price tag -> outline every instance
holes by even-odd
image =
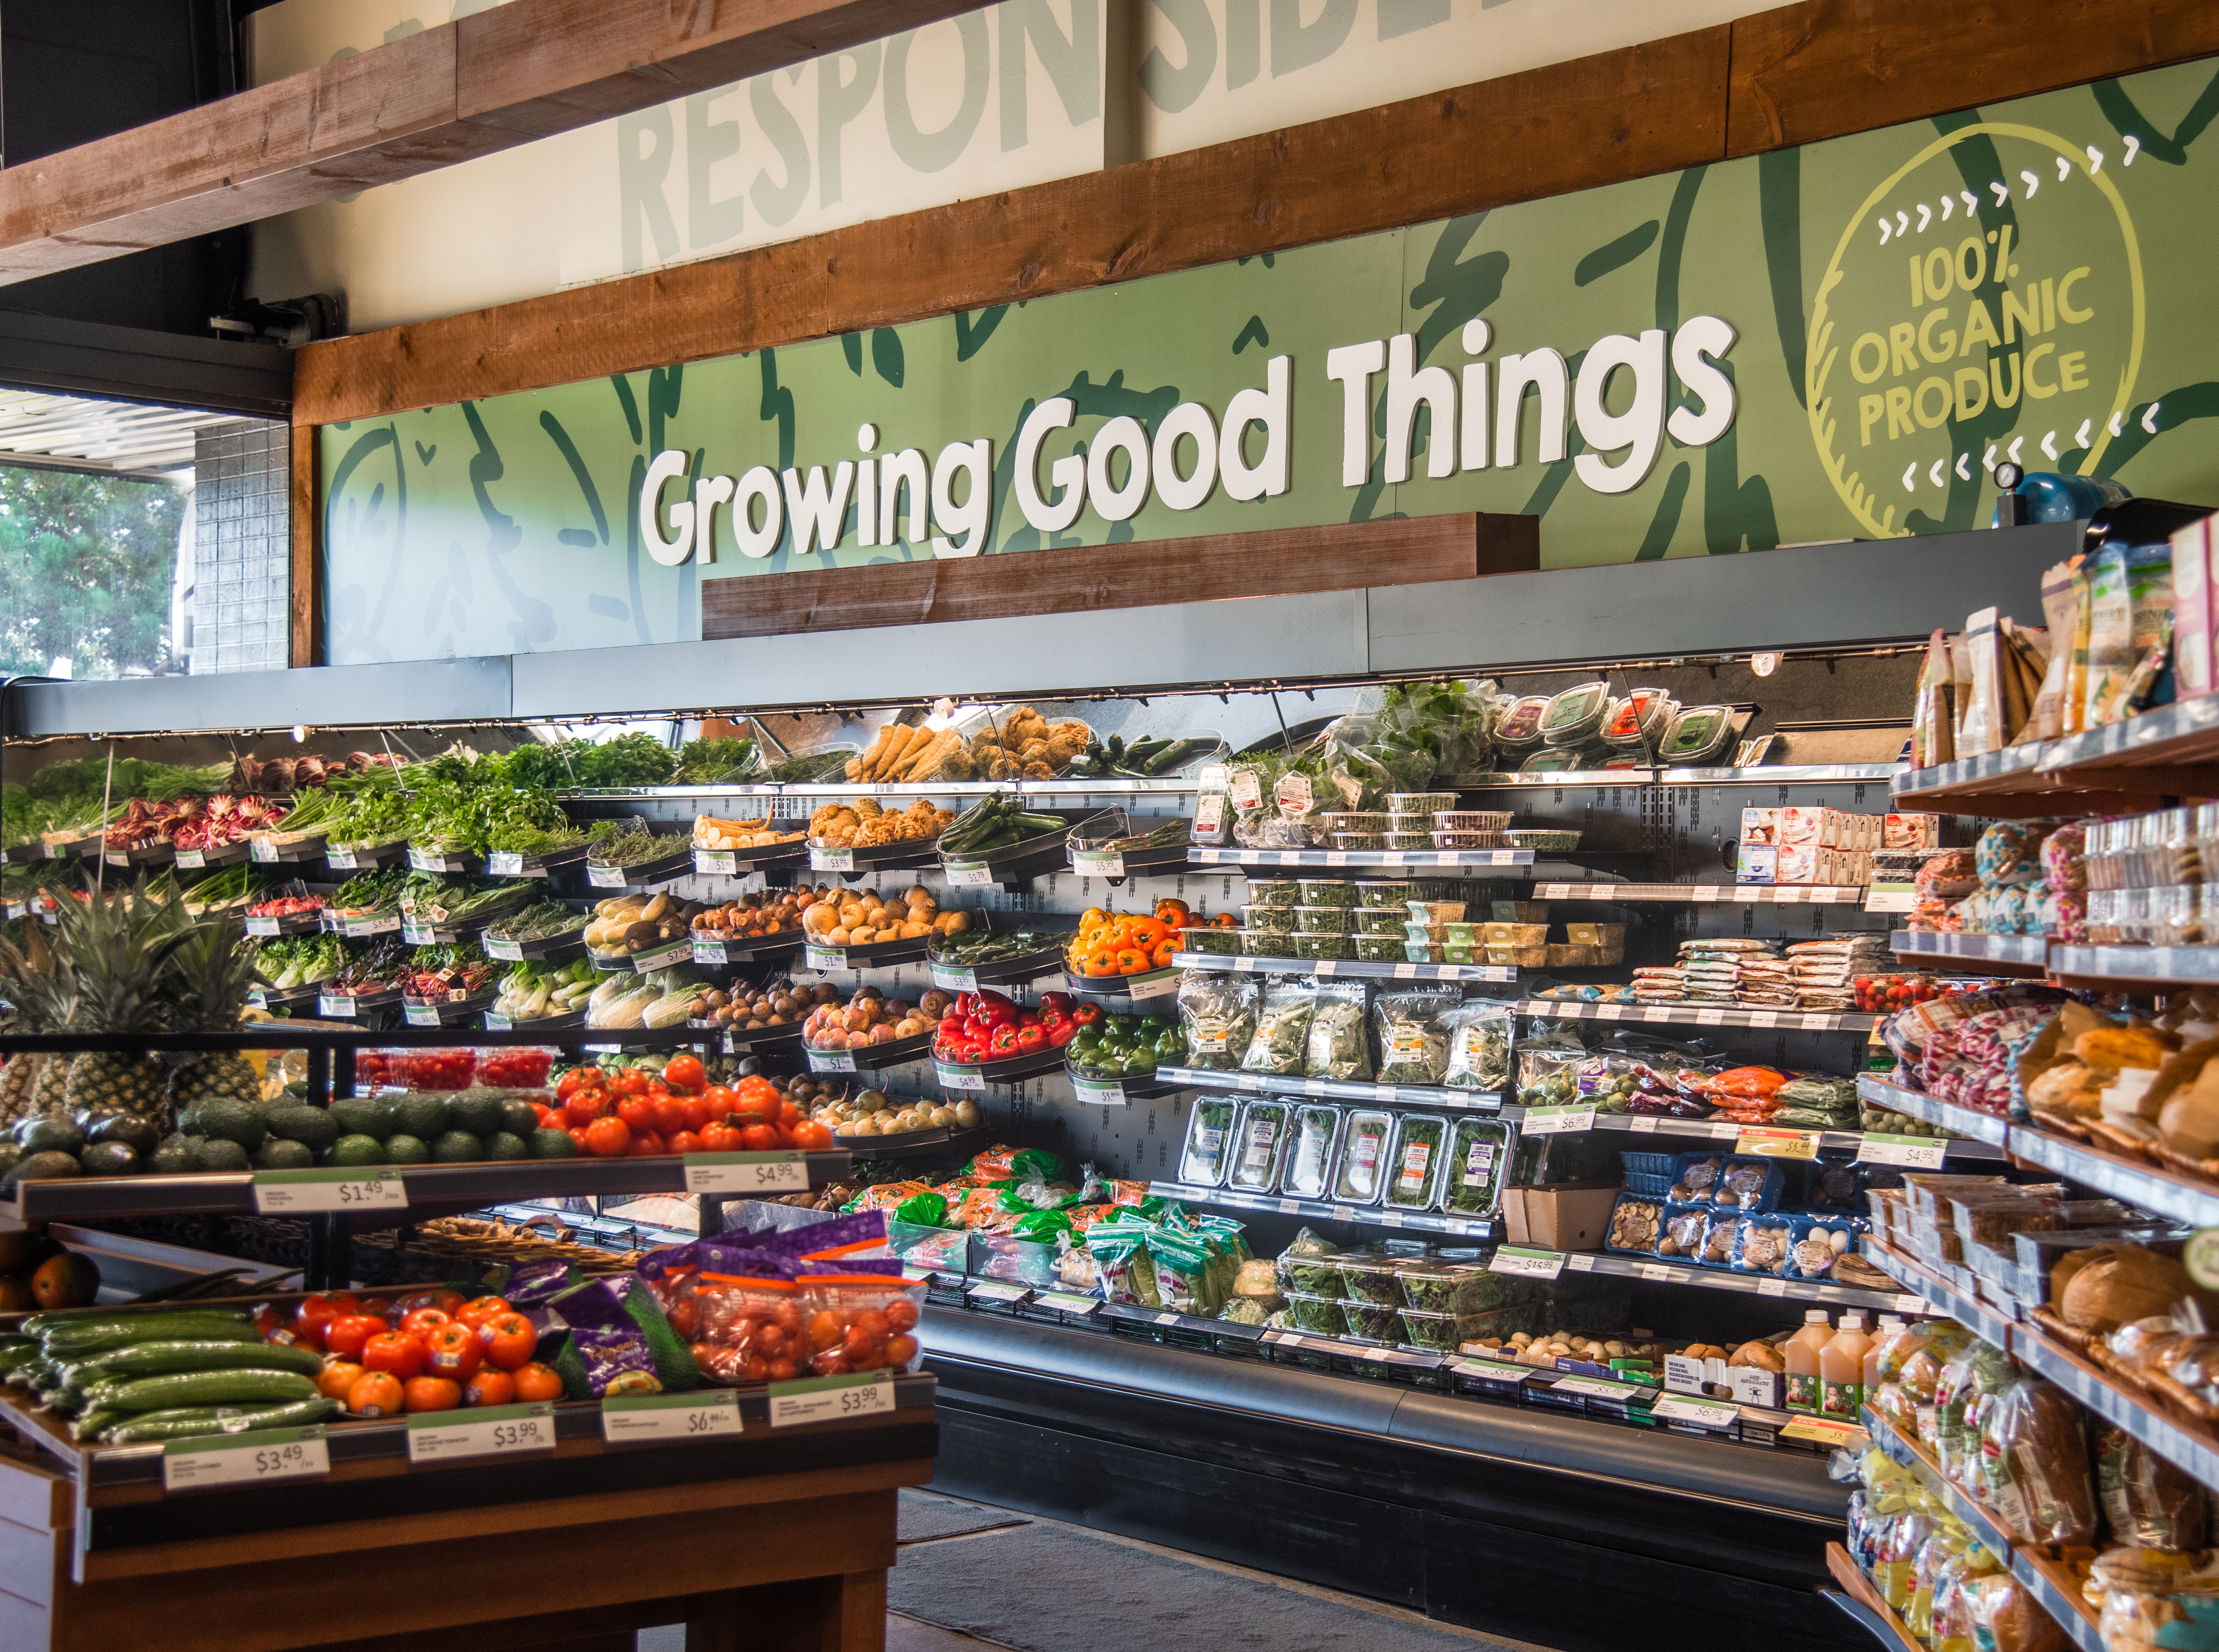
[[[675,1443],[741,1434],[743,1427],[737,1392],[726,1389],[684,1394],[614,1395],[605,1398],[600,1407],[604,1441],[609,1444]]]
[[[1758,1281],[1757,1294],[1763,1296],[1784,1296],[1787,1293],[1788,1282],[1780,1278],[1767,1278]]]
[[[1690,886],[1690,898],[1697,903],[1716,902],[1721,898],[1722,891],[1721,886],[1709,884],[1700,884]]]
[[[413,869],[424,872],[441,873],[446,870],[446,857],[420,849],[411,844],[407,851],[407,859]]]
[[[1397,963],[1392,966],[1394,979],[1418,979],[1420,966],[1413,962]]]
[[[1761,903],[1769,892],[1756,885],[1737,885],[1733,888],[1732,897],[1737,903]]]
[[[1817,1158],[1821,1140],[1820,1133],[1743,1126],[1737,1132],[1734,1151],[1738,1153],[1794,1159],[1811,1160]]]
[[[1489,1260],[1489,1270],[1495,1273],[1551,1280],[1557,1278],[1563,1271],[1566,1258],[1563,1252],[1505,1245],[1497,1248]]]
[[[1122,878],[1127,875],[1122,851],[1074,850],[1072,856],[1073,869],[1081,874],[1112,878]]]
[[[990,1282],[981,1282],[970,1285],[967,1294],[972,1298],[998,1302],[1012,1303],[1022,1301],[1031,1294],[1025,1288],[1016,1285]]]
[[[1756,1010],[1749,1012],[1748,1025],[1752,1028],[1773,1028],[1777,1026],[1779,1019],[1777,1012],[1771,1010]]]
[[[1396,1210],[1383,1210],[1377,1219],[1381,1227],[1389,1228],[1401,1228],[1404,1224],[1402,1213]]]
[[[693,853],[694,869],[699,875],[730,876],[737,873],[737,853],[733,851],[714,851],[696,849]]]
[[[724,966],[730,962],[725,943],[720,940],[705,940],[696,938],[690,942],[692,961],[698,965]]]
[[[1035,1304],[1050,1307],[1062,1312],[1085,1316],[1097,1312],[1103,1305],[1099,1299],[1067,1293],[1043,1293],[1035,1297]]]
[[[1128,996],[1138,1002],[1175,995],[1179,984],[1179,971],[1169,970],[1157,974],[1132,978],[1128,984]]]
[[[857,1071],[854,1055],[849,1052],[823,1052],[811,1050],[805,1052],[811,1069],[816,1071],[842,1072],[852,1073]]]
[[[805,963],[808,968],[820,972],[845,969],[848,967],[842,949],[805,945],[804,953]]]
[[[245,933],[249,936],[262,937],[276,937],[280,932],[280,920],[274,916],[248,916],[244,922]]]
[[[277,848],[274,843],[260,839],[250,840],[249,849],[250,858],[256,862],[265,863],[276,863],[280,858]]]
[[[267,1215],[406,1208],[408,1202],[406,1188],[398,1171],[388,1168],[369,1171],[329,1168],[294,1171],[268,1171],[253,1172],[253,1190],[258,1214]]]
[[[1302,1202],[1298,1198],[1283,1197],[1278,1202],[1277,1208],[1282,1214],[1299,1214]]]
[[[501,961],[521,962],[523,957],[520,943],[512,941],[499,941],[488,938],[482,941],[483,950],[489,959]]]
[[[893,1385],[889,1372],[879,1371],[768,1385],[770,1424],[773,1428],[842,1419],[861,1415],[892,1411],[895,1407]]]
[[[935,1063],[935,1074],[943,1089],[984,1092],[987,1087],[987,1081],[978,1069],[944,1065]]]
[[[339,921],[339,932],[349,938],[361,938],[396,932],[401,928],[401,920],[396,913],[344,918]],[[487,949],[488,956],[496,956],[489,945]]]
[[[1543,900],[1571,898],[1572,885],[1557,883],[1539,885],[1536,887],[1535,895],[1537,899]]]
[[[519,877],[523,875],[523,854],[514,852],[488,852],[487,871],[489,875],[498,877]]]
[[[690,939],[635,954],[632,960],[635,970],[640,973],[646,973],[693,961],[693,943]]]
[[[1656,1263],[1643,1263],[1636,1264],[1635,1271],[1638,1277],[1646,1281],[1669,1282],[1681,1276],[1681,1271],[1669,1264]]]
[[[483,1016],[484,1029],[490,1031],[513,1030],[513,1023],[508,1016],[488,1010]]]
[[[1725,1024],[1725,1012],[1723,1009],[1710,1008],[1698,1010],[1694,1019],[1697,1025],[1715,1026]]]
[[[810,851],[810,861],[812,870],[848,872],[855,870],[854,851],[848,849],[822,849],[812,848]]]
[[[412,946],[436,945],[432,929],[412,919],[403,919],[401,928],[404,941]]]
[[[1948,1145],[1944,1140],[1869,1133],[1863,1136],[1855,1162],[1880,1164],[1912,1169],[1932,1171],[1942,1169]]]
[[[805,1153],[790,1150],[759,1152],[697,1153],[684,1155],[683,1163],[686,1191],[692,1194],[749,1194],[806,1191],[810,1183]]]
[[[1651,1407],[1651,1416],[1661,1419],[1691,1423],[1708,1428],[1724,1429],[1731,1426],[1738,1418],[1738,1408],[1730,1404],[1698,1400],[1675,1395],[1659,1398]]]
[[[1540,1134],[1588,1132],[1594,1130],[1598,1109],[1595,1104],[1527,1109],[1520,1128],[1526,1134]]]
[[[943,866],[944,875],[950,886],[980,886],[992,885],[996,879],[990,867],[985,863],[968,863],[946,862]]]
[[[1875,885],[1868,891],[1862,909],[1868,913],[1906,913],[1913,910],[1916,904],[1915,890],[1910,885],[1885,886]]]
[[[1798,1417],[1778,1431],[1778,1438],[1807,1441],[1820,1444],[1837,1446],[1847,1444],[1853,1437],[1862,1436],[1863,1432],[1857,1425],[1848,1422],[1803,1417]]]
[[[1646,1023],[1669,1022],[1674,1019],[1676,1012],[1671,1009],[1654,1007],[1644,1007],[1642,1012],[1642,1020]]]
[[[587,876],[589,885],[600,888],[621,889],[626,886],[628,874],[626,869],[621,866],[590,865],[587,868]]]
[[[331,1470],[325,1429],[320,1425],[169,1441],[164,1448],[163,1473],[165,1494],[246,1483],[256,1484],[326,1475]]]
[[[479,1411],[421,1413],[407,1418],[409,1461],[413,1464],[430,1462],[443,1463],[494,1455],[504,1456],[553,1450],[556,1444],[552,1404],[540,1403],[492,1407]]]
[[[935,987],[954,991],[974,991],[978,985],[974,970],[935,963],[928,966],[930,978]]]
[[[320,995],[318,1000],[318,1011],[320,1017],[347,1019],[356,1013],[355,997],[348,995]]]
[[[1077,1100],[1083,1105],[1117,1106],[1129,1105],[1128,1099],[1122,1088],[1115,1084],[1106,1084],[1074,1077],[1072,1082]]]
[[[1345,1204],[1336,1204],[1332,1207],[1333,1220],[1339,1222],[1353,1222],[1356,1219],[1356,1211],[1354,1208]]]
[[[1380,853],[1379,863],[1382,866],[1400,867],[1405,864],[1405,856],[1402,852],[1389,851]]]
[[[410,1027],[435,1028],[440,1024],[438,1006],[426,1004],[403,1003],[404,1022]]]
[[[1451,1368],[1459,1374],[1486,1381],[1522,1383],[1531,1373],[1531,1369],[1521,1365],[1472,1358],[1458,1358],[1451,1362]]]
[[[130,856],[127,851],[108,851],[102,856],[108,865],[121,867],[130,865]]]
[[[180,849],[176,852],[175,863],[181,869],[203,869],[206,866],[204,851],[194,849]]]
[[[1636,1386],[1593,1378],[1574,1376],[1558,1379],[1551,1386],[1551,1391],[1607,1400],[1625,1400],[1639,1391]]]

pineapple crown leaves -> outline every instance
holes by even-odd
[[[241,946],[242,927],[228,911],[208,914],[189,927],[171,958],[183,994],[180,1004],[181,1027],[185,1031],[212,1032],[237,1028],[246,1003],[249,988],[257,978],[257,953]]]
[[[0,941],[0,966],[18,1009],[47,1030],[123,1033],[165,1030],[176,1023],[179,985],[176,955],[195,928],[166,878],[144,890],[105,898],[58,891],[50,967],[39,968],[34,955],[40,942],[22,950]]]

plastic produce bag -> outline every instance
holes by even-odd
[[[1181,977],[1176,1000],[1187,1046],[1186,1065],[1196,1071],[1235,1071],[1253,1036],[1261,993],[1258,984],[1249,977],[1190,971]]]
[[[1447,1064],[1440,1083],[1448,1087],[1498,1091],[1509,1083],[1508,1056],[1513,1018],[1507,1004],[1486,1000],[1465,1003],[1445,1014],[1441,1024],[1448,1043]]]
[[[1444,1084],[1449,1070],[1451,1043],[1447,1018],[1460,1008],[1460,995],[1454,988],[1381,994],[1372,1008],[1380,1047],[1379,1082],[1389,1084],[1428,1087]]]
[[[1239,1065],[1241,1071],[1289,1077],[1303,1077],[1309,1025],[1317,999],[1317,987],[1313,981],[1282,981],[1266,986],[1249,1045]]]
[[[1364,1020],[1365,989],[1361,982],[1329,981],[1315,984],[1314,1004],[1306,1037],[1306,1052],[1302,1071],[1306,1077],[1343,1082],[1370,1082],[1373,1074]]]

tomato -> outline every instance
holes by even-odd
[[[729,1087],[718,1084],[710,1086],[701,1097],[714,1116],[721,1116],[737,1104],[737,1093]]]
[[[460,1382],[444,1377],[418,1376],[407,1382],[403,1388],[405,1408],[411,1414],[457,1409],[462,1405],[463,1391]]]
[[[689,1091],[699,1090],[705,1084],[706,1072],[699,1059],[689,1054],[680,1054],[666,1063],[662,1076],[664,1083],[673,1088]]]
[[[591,1151],[587,1143],[588,1128],[585,1127],[575,1127],[569,1129],[567,1133],[571,1138],[579,1152],[582,1154],[588,1154]]]
[[[631,1145],[631,1131],[620,1117],[598,1119],[586,1129],[586,1148],[588,1152],[598,1157],[617,1158],[625,1156]]]
[[[572,1127],[583,1127],[605,1115],[611,1104],[611,1098],[606,1090],[597,1088],[576,1092],[564,1103],[563,1115]]]
[[[370,1338],[363,1346],[361,1362],[370,1372],[388,1374],[402,1382],[417,1376],[425,1367],[426,1346],[417,1337],[397,1332],[388,1332]]]
[[[692,1130],[681,1129],[668,1139],[668,1150],[671,1154],[687,1155],[704,1151],[699,1136]]]
[[[580,1088],[600,1083],[600,1078],[598,1068],[577,1067],[566,1071],[556,1084],[556,1091],[558,1097],[566,1101]]]
[[[654,1116],[653,1128],[667,1139],[687,1128],[687,1104],[677,1097],[665,1096],[656,1098],[653,1109]]]
[[[382,1317],[356,1314],[331,1320],[325,1328],[324,1345],[327,1351],[345,1359],[353,1359],[370,1337],[385,1333],[389,1326]]]
[[[917,1324],[918,1312],[915,1303],[906,1297],[898,1297],[886,1304],[881,1311],[891,1329],[896,1332],[906,1332]]]
[[[727,1121],[743,1127],[757,1123],[767,1122],[775,1118],[777,1112],[775,1101],[767,1102],[756,1097],[737,1095],[730,1107],[722,1116]]]
[[[321,1396],[345,1404],[351,1387],[365,1374],[365,1368],[357,1363],[335,1361],[326,1365],[314,1379],[316,1388]]]
[[[532,1102],[539,1128],[562,1128],[567,1125],[567,1113],[543,1103]]]
[[[683,1126],[685,1129],[697,1133],[718,1115],[712,1111],[711,1104],[705,1098],[695,1096],[682,1100]]]
[[[768,1381],[780,1382],[791,1380],[798,1375],[798,1368],[792,1359],[781,1357],[770,1360],[766,1375]]]
[[[617,1109],[617,1115],[635,1134],[654,1130],[656,1127],[656,1110],[652,1101],[643,1096],[627,1097],[619,1102]]]
[[[516,1397],[518,1400],[532,1402],[560,1400],[563,1392],[562,1379],[548,1365],[532,1361],[513,1373]]]
[[[420,1338],[426,1337],[436,1329],[452,1321],[452,1315],[437,1307],[418,1307],[403,1316],[397,1327],[402,1333]]]
[[[310,1338],[320,1345],[326,1326],[335,1319],[358,1314],[359,1300],[351,1293],[314,1295],[305,1299],[295,1311],[294,1327],[296,1333]]]
[[[700,1132],[701,1150],[707,1152],[721,1153],[742,1151],[743,1137],[741,1131],[725,1123],[716,1122],[710,1124]]]
[[[649,1087],[649,1080],[646,1074],[636,1068],[626,1068],[614,1075],[610,1085],[620,1097],[632,1097],[644,1096]]]
[[[883,1348],[886,1363],[893,1367],[905,1369],[916,1358],[918,1349],[917,1339],[905,1334],[898,1334],[889,1338]]]
[[[426,1342],[426,1368],[431,1374],[460,1382],[468,1381],[483,1363],[485,1350],[476,1331],[467,1324],[450,1323],[433,1331]]]
[[[357,1311],[360,1314],[390,1320],[394,1314],[394,1304],[391,1299],[381,1296],[364,1297],[359,1302]]]
[[[443,1289],[416,1293],[400,1300],[395,1305],[399,1313],[404,1316],[413,1310],[426,1307],[436,1307],[451,1317],[463,1304],[465,1300],[457,1291]]]
[[[811,1344],[820,1351],[838,1346],[845,1332],[837,1315],[831,1312],[820,1310],[812,1316],[808,1326]]]
[[[834,1146],[834,1135],[828,1126],[811,1121],[805,1121],[796,1125],[792,1133],[795,1147],[808,1151],[830,1151]]]
[[[773,1151],[779,1146],[778,1131],[768,1124],[756,1123],[749,1125],[740,1132],[743,1151],[753,1152]]]
[[[786,1100],[781,1103],[776,1122],[789,1130],[805,1121],[805,1115],[799,1104],[790,1100]]]
[[[531,1361],[537,1345],[538,1333],[525,1316],[513,1312],[489,1319],[477,1328],[487,1363],[505,1372],[515,1371]]]
[[[478,1370],[463,1389],[462,1404],[465,1408],[509,1404],[516,1398],[514,1379],[506,1370],[488,1368]]]
[[[400,1379],[388,1372],[370,1369],[355,1380],[343,1400],[347,1411],[360,1417],[382,1417],[400,1414],[405,1405],[405,1390]]]
[[[650,1129],[635,1135],[626,1152],[626,1157],[644,1157],[661,1156],[666,1153],[667,1149],[661,1136]]]
[[[454,1315],[458,1321],[475,1331],[488,1320],[514,1312],[512,1306],[505,1298],[489,1295],[476,1298],[463,1305]]]

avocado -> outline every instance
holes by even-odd
[[[27,1155],[53,1152],[76,1154],[84,1145],[85,1134],[83,1129],[62,1114],[56,1113],[27,1118],[16,1129],[16,1140]]]
[[[127,1114],[117,1114],[100,1121],[89,1130],[88,1140],[94,1143],[117,1142],[127,1146],[141,1157],[151,1154],[159,1144],[160,1132],[152,1121]]]
[[[202,1139],[196,1154],[196,1168],[204,1172],[243,1172],[252,1169],[252,1160],[246,1149],[236,1141],[223,1137],[212,1136]]]
[[[264,1118],[271,1136],[307,1146],[312,1151],[334,1144],[340,1133],[332,1114],[322,1109],[302,1105],[282,1105],[266,1109]]]
[[[498,1127],[517,1136],[528,1140],[540,1127],[538,1111],[531,1102],[512,1096],[504,1101],[501,1110],[501,1123]]]
[[[261,1109],[251,1104],[227,1098],[211,1098],[197,1109],[199,1130],[209,1138],[232,1141],[247,1153],[260,1146],[270,1133]]]
[[[433,1140],[448,1127],[449,1103],[444,1096],[420,1092],[406,1094],[392,1107],[393,1129],[428,1141]]]
[[[455,1129],[441,1133],[432,1144],[432,1153],[435,1163],[458,1164],[481,1161],[487,1158],[483,1144],[478,1136],[469,1132]]]
[[[191,1141],[183,1134],[173,1134],[163,1139],[146,1160],[146,1168],[156,1174],[187,1174],[196,1168],[196,1158]]]
[[[21,1181],[71,1178],[83,1175],[83,1169],[77,1157],[69,1153],[53,1151],[28,1152],[0,1180],[0,1189],[11,1188]]]
[[[392,1105],[382,1100],[358,1097],[334,1100],[328,1109],[334,1125],[342,1136],[360,1134],[382,1140],[391,1135],[395,1129]]]
[[[333,1164],[346,1167],[376,1166],[388,1163],[386,1146],[369,1134],[357,1133],[341,1136],[332,1149]]]
[[[530,1158],[530,1149],[525,1139],[511,1132],[500,1130],[486,1139],[484,1145],[484,1158],[495,1161],[511,1161]]]
[[[23,1157],[24,1151],[20,1145],[11,1140],[0,1140],[0,1175],[3,1175]]]
[[[578,1146],[567,1131],[555,1128],[541,1128],[534,1131],[529,1139],[531,1157],[537,1159],[560,1159],[575,1158]]]
[[[315,1151],[301,1141],[274,1136],[264,1143],[252,1156],[252,1165],[258,1170],[296,1170],[310,1168],[314,1164]]]
[[[395,1164],[427,1164],[431,1159],[431,1148],[420,1138],[409,1134],[396,1133],[388,1137],[384,1145],[386,1162]]]
[[[98,1177],[136,1174],[142,1169],[140,1155],[128,1143],[119,1141],[104,1141],[90,1144],[79,1155],[79,1162],[84,1175]]]
[[[500,1091],[485,1089],[470,1089],[455,1094],[449,1102],[448,1116],[451,1127],[484,1137],[501,1129],[503,1123],[505,1098]]]

